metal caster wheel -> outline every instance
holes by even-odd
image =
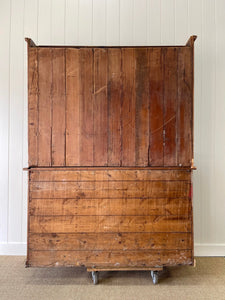
[[[98,284],[98,272],[97,271],[93,271],[91,272],[93,283],[94,285]]]
[[[154,286],[156,284],[158,284],[158,272],[156,271],[151,271],[151,275],[153,282]]]

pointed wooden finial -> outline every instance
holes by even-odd
[[[191,35],[186,44],[186,46],[193,47],[194,45],[195,40],[197,39],[197,35],[193,35],[192,37]]]
[[[26,37],[25,39],[26,43],[27,41],[28,47],[36,47],[36,45],[33,41],[32,39]]]

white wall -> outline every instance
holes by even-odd
[[[27,174],[21,170],[27,165],[27,62],[25,36],[30,37],[38,44],[55,45],[162,45],[185,44],[190,35],[197,34],[198,38],[195,44],[195,163],[198,169],[194,176],[194,213],[195,255],[225,255],[225,40],[224,36],[225,22],[225,0],[219,0],[41,0],[0,0],[0,254],[26,254],[27,188]]]

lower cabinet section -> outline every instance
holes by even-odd
[[[89,268],[103,267],[120,268],[136,267],[137,268],[167,266],[182,264],[193,264],[193,238],[191,184],[191,169],[162,170],[158,169],[140,169],[86,168],[39,168],[29,169],[28,247],[27,266],[85,266]]]

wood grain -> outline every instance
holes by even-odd
[[[51,111],[52,105],[52,50],[48,48],[39,48],[38,51],[39,71],[38,75],[39,83],[39,123],[38,146],[38,166],[51,166],[52,162],[52,155],[51,157],[52,149],[52,132],[51,128],[52,122],[52,109]]]
[[[95,49],[94,52],[94,95],[93,100],[94,104],[93,105],[94,121],[93,128],[94,132],[93,143],[93,166],[106,166],[108,163],[107,150],[108,152],[108,134],[107,136],[108,128],[107,129],[108,121],[108,114],[107,91],[107,50],[103,49]]]
[[[150,72],[149,76],[150,94],[150,116],[149,114],[150,121],[149,128],[150,126],[149,133],[150,142],[149,140],[150,147],[149,154],[149,164],[152,166],[164,166],[164,133],[163,135],[164,127],[164,104],[163,95],[164,89],[163,84],[164,58],[162,49],[158,48],[149,50],[149,66]]]
[[[191,217],[189,216],[117,216],[30,216],[30,231],[36,233],[71,233],[78,232],[82,233],[87,232],[131,232],[191,232]]]
[[[80,103],[81,99],[80,94],[81,85],[80,80],[81,80],[80,75],[80,51],[77,49],[70,48],[66,50],[66,166],[78,166],[80,162]]]
[[[122,158],[121,149],[121,90],[121,50],[117,49],[109,48],[108,51],[108,91],[107,95],[108,105],[108,166],[121,166],[121,156]]]
[[[68,251],[75,250],[120,250],[125,251],[130,249],[135,250],[159,250],[163,249],[172,250],[191,250],[192,245],[191,242],[191,233],[158,233],[104,233],[100,234],[96,233],[57,233],[45,233],[39,234],[35,233],[31,233],[29,237],[29,249],[34,250],[64,250]]]
[[[134,215],[138,216],[155,215],[189,215],[191,212],[191,203],[189,198],[147,198],[141,199],[137,198],[105,199],[45,199],[31,199],[29,205],[29,214],[42,216],[57,215],[102,215]]]
[[[143,181],[147,180],[178,181],[180,180],[185,181],[191,181],[191,174],[190,170],[157,170],[135,169],[120,169],[122,168],[114,169],[105,168],[103,169],[93,169],[89,168],[78,170],[74,167],[71,171],[67,168],[62,170],[54,170],[56,169],[48,170],[44,169],[40,170],[34,169],[30,170],[30,177],[31,181],[46,181],[44,182],[53,181],[109,181],[137,181],[141,180]]]
[[[185,265],[193,263],[192,254],[192,250],[169,250],[135,251],[35,251],[31,250],[29,253],[28,262],[29,266],[35,267],[66,266],[75,266],[98,267],[102,266],[109,267],[117,267],[118,270],[121,267],[143,267],[150,266],[154,267],[168,265],[166,266],[180,265],[184,264]]]
[[[54,49],[52,57],[52,140],[51,138],[52,145],[51,149],[52,153],[52,166],[65,166],[65,155],[66,157],[65,150],[66,150],[65,145],[66,123],[65,125],[66,107],[65,96],[66,92],[65,87],[66,82],[65,81],[65,49]]]
[[[134,49],[121,49],[122,55],[122,116],[121,114],[122,122],[122,166],[135,166],[135,107],[136,109],[135,102],[135,54]]]
[[[38,166],[38,52],[37,48],[28,48],[28,166]]]

